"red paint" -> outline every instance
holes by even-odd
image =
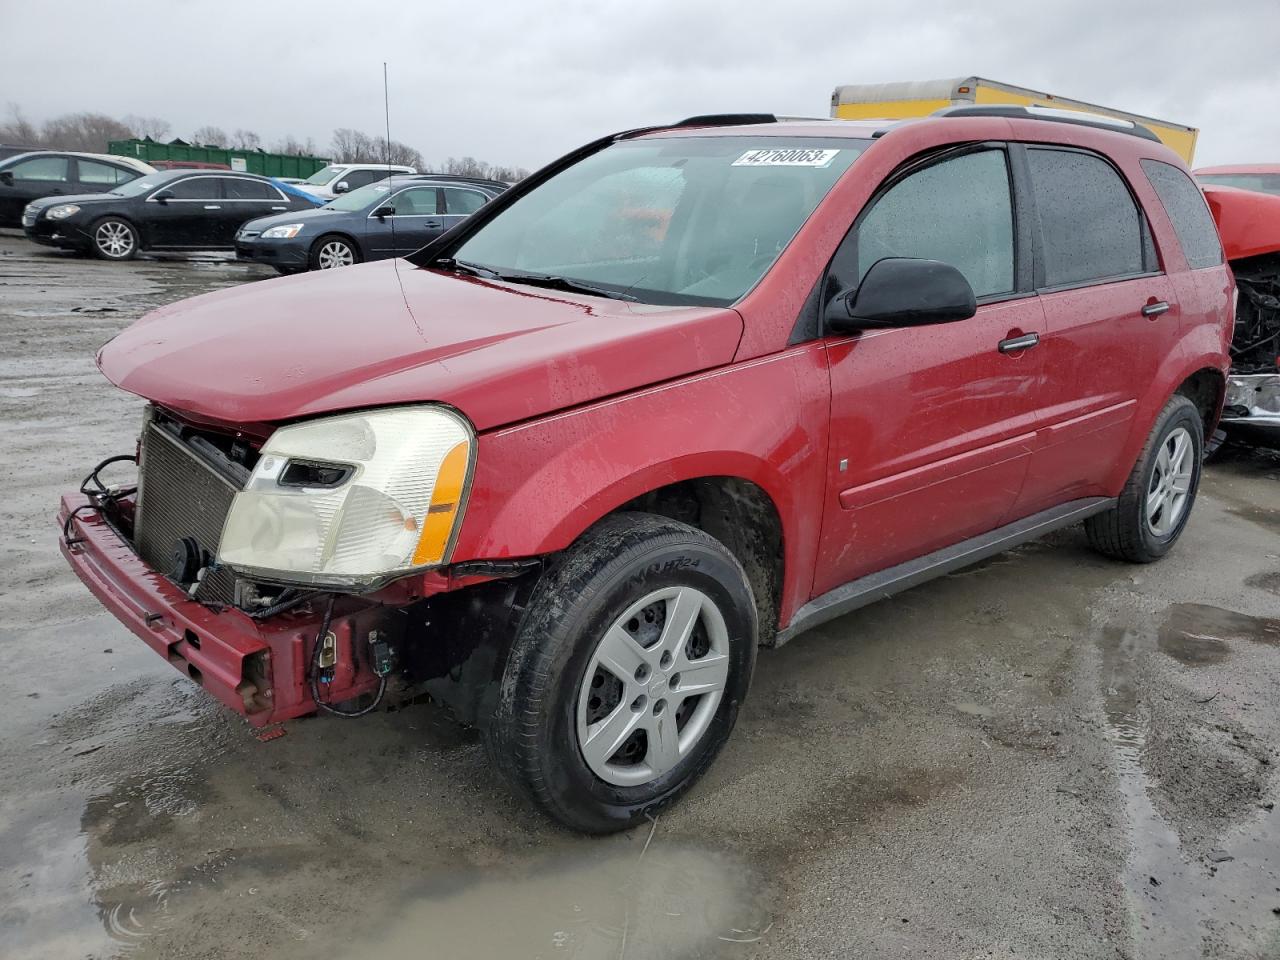
[[[1203,185],[1203,190],[1218,228],[1227,259],[1231,261],[1280,250],[1280,197],[1226,186]]]
[[[999,118],[941,118],[900,125],[874,142],[846,173],[757,286],[732,309],[652,307],[480,281],[389,262],[243,286],[166,307],[146,317],[102,349],[98,364],[111,381],[199,422],[264,435],[272,424],[349,408],[423,401],[446,401],[471,419],[479,434],[474,482],[453,561],[537,556],[568,548],[589,525],[638,495],[680,480],[726,475],[755,483],[772,501],[782,522],[784,559],[780,627],[809,599],[845,581],[936,549],[1071,498],[1119,493],[1162,405],[1183,380],[1199,370],[1228,371],[1231,278],[1225,266],[1189,272],[1170,223],[1138,162],[1145,157],[1180,163],[1160,144],[1080,126]],[[1105,152],[1125,174],[1146,211],[1165,272],[1158,275],[986,304],[967,322],[790,342],[799,314],[853,220],[888,175],[922,152],[953,143],[988,139],[1060,143]],[[277,703],[264,723],[308,709],[302,664],[317,626],[314,615],[256,623],[235,610],[213,615],[146,570],[100,521],[78,519],[74,527],[88,542],[67,558],[105,604],[159,652],[212,664],[204,685],[231,707],[245,657],[267,649],[273,654]],[[379,598],[392,605],[473,582],[437,572],[407,580]],[[868,137],[878,124],[789,125],[786,134]],[[1008,356],[996,352],[997,341],[1032,330],[1041,334],[1040,346]],[[215,639],[198,651],[184,650],[181,629],[189,625]],[[1170,302],[1171,310],[1152,320],[1139,313],[1153,298]],[[771,134],[764,128],[700,129],[699,135]],[[160,610],[172,627],[154,631],[141,618]],[[354,609],[343,621],[363,629],[368,610]],[[369,689],[371,677],[354,677],[351,689]]]

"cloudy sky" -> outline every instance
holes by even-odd
[[[204,124],[257,131],[267,143],[288,133],[327,145],[335,126],[383,132],[382,61],[390,63],[392,134],[433,160],[455,155],[533,167],[605,132],[707,112],[758,111],[825,117],[836,84],[978,75],[1200,127],[1197,163],[1280,160],[1280,68],[1275,67],[1280,31],[1280,0],[1219,2],[1091,0],[1046,4],[1026,0],[786,2],[673,0],[575,3],[499,0],[470,4],[312,0],[308,2],[153,2],[64,0],[57,18],[46,4],[0,0],[6,43],[0,66],[0,103],[14,101],[34,120],[79,110],[164,117],[181,136]]]

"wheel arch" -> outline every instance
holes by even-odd
[[[324,240],[335,237],[351,244],[360,258],[361,263],[367,259],[363,246],[355,235],[343,230],[329,230],[319,235],[308,247],[308,261],[310,262],[315,256],[319,246]]]
[[[119,220],[125,222],[133,229],[137,239],[137,252],[150,250],[151,246],[150,229],[126,212],[115,210],[110,210],[96,215],[90,220],[85,233],[91,248],[96,244],[95,235],[98,227],[104,220]]]

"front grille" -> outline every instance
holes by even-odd
[[[242,230],[237,234],[236,239],[239,240],[247,240],[255,238],[260,235],[261,231],[255,230]]]
[[[169,576],[175,565],[174,553],[184,538],[193,538],[210,562],[216,557],[223,525],[238,487],[170,432],[154,423],[149,423],[144,431],[140,454],[138,501],[135,528],[135,546],[139,555],[157,571]],[[231,571],[224,568],[206,572],[195,597],[205,602],[229,604],[234,600],[235,578]]]

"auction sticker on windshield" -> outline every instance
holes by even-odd
[[[799,148],[761,148],[747,151],[732,163],[733,166],[786,166],[827,167],[839,153],[839,149]]]

